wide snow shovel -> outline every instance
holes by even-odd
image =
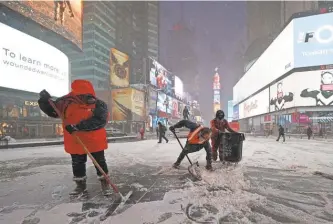
[[[107,182],[110,188],[114,189],[113,190],[117,195],[117,197],[110,207],[109,207],[105,213],[101,218],[102,222],[104,220],[115,212],[120,209],[124,206],[126,202],[133,193],[133,191],[131,191],[126,195],[125,196],[120,193],[116,185],[112,183],[110,178],[104,171],[99,164],[91,154],[88,149],[79,137],[74,133],[72,135],[74,136],[80,145],[81,145],[85,152],[99,171],[100,171]],[[63,116],[54,103],[51,99],[49,99],[49,103],[55,111],[59,117],[64,122]]]
[[[195,178],[198,180],[201,180],[202,179],[198,161],[197,161],[194,163],[192,163],[192,162],[186,153],[186,156],[190,164],[190,166],[188,168],[189,173]],[[183,152],[185,150],[183,146],[175,132],[172,132],[177,140]]]

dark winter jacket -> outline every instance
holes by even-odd
[[[164,125],[162,125],[162,124],[158,126],[158,132],[161,134],[165,134],[165,133],[167,129]]]
[[[313,133],[311,128],[309,127],[307,130],[307,135],[312,135],[312,133]]]
[[[280,135],[284,135],[284,129],[281,125],[279,128],[279,133]]]
[[[184,108],[183,112],[183,116],[187,117],[188,115],[189,117],[189,112],[187,108]]]

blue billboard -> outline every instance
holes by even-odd
[[[294,29],[294,68],[305,67],[322,65],[333,64],[333,13],[327,13],[323,14],[294,19],[293,23]]]
[[[239,105],[235,105],[233,108],[233,120],[239,120]]]

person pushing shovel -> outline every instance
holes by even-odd
[[[209,140],[211,136],[211,129],[207,127],[202,126],[188,120],[183,120],[174,125],[169,127],[169,130],[174,133],[176,128],[180,128],[185,127],[189,129],[190,129],[184,149],[180,154],[177,160],[173,165],[174,168],[178,169],[180,166],[180,164],[187,154],[199,151],[203,148],[205,149],[206,153],[206,169],[208,170],[212,170],[212,164],[211,147],[209,141]]]
[[[83,147],[86,147],[104,172],[108,175],[108,168],[104,154],[104,150],[108,148],[107,137],[105,127],[108,117],[108,109],[106,103],[97,98],[92,84],[86,80],[75,80],[71,85],[72,91],[68,94],[53,101],[50,94],[44,89],[40,94],[40,98],[38,102],[40,108],[44,113],[50,117],[55,118],[61,117],[63,120],[64,134],[64,143],[65,151],[71,155],[72,163],[73,180],[76,184],[76,188],[70,193],[70,196],[75,197],[83,196],[87,195],[86,174],[86,170],[87,154]],[[112,192],[105,177],[95,164],[98,178],[101,182],[102,191],[105,196],[109,196]],[[78,142],[78,137],[82,143]]]

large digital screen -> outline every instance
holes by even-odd
[[[184,90],[183,83],[181,79],[177,76],[174,77],[175,81],[175,95],[181,98],[183,98]]]
[[[111,83],[109,83],[113,86],[120,87],[128,87],[129,85],[129,68],[130,64],[129,57],[128,55],[114,48],[113,47],[110,51],[110,79]]]
[[[150,89],[149,94],[150,94],[149,101],[149,113],[152,114],[156,114],[157,104],[157,92],[153,90]]]
[[[0,31],[1,35],[0,48],[0,86],[2,87],[38,93],[44,89],[46,89],[52,95],[58,97],[69,93],[69,61],[66,55],[54,47],[50,45],[4,24],[0,23]]]
[[[322,14],[300,18],[294,19],[294,67],[305,67],[321,65],[333,64],[333,13],[325,13],[327,14]]]
[[[269,113],[269,88],[266,88],[266,89],[253,96],[247,100],[239,104],[239,119],[241,119],[258,115],[262,114]]]
[[[61,35],[75,44],[82,49],[82,0],[74,0],[72,1],[3,1],[0,3],[5,5],[11,9],[16,11],[24,16],[29,18],[40,24],[45,27]]]
[[[294,26],[292,20],[287,26],[263,53],[233,88],[233,100],[235,104],[236,104],[250,96],[260,89],[269,84],[276,79],[283,75],[289,71],[294,68],[293,42],[293,38]]]
[[[172,113],[173,103],[173,99],[165,94],[161,92],[158,92],[157,103],[157,110],[170,114]]]
[[[174,93],[174,85],[175,79],[173,75],[169,72],[160,64],[155,60],[151,59],[149,64],[150,66],[150,83],[155,86],[160,90],[163,90],[165,93],[170,94]]]
[[[329,106],[333,105],[333,70],[318,70],[316,71],[298,72],[290,75],[278,82],[270,86],[270,112],[277,111],[293,107],[308,106]]]

